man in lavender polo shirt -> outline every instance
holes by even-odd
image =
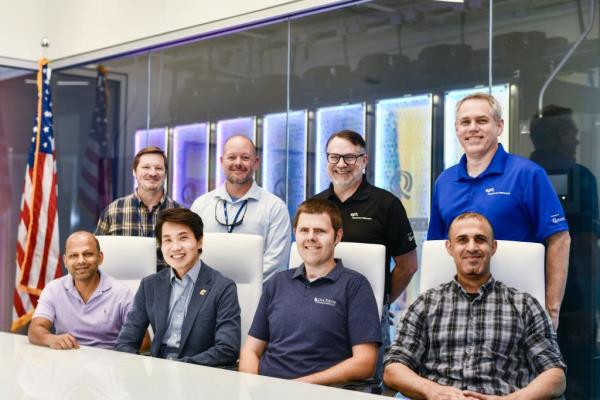
[[[72,349],[84,345],[112,349],[132,303],[132,294],[127,288],[98,269],[104,258],[98,241],[90,232],[79,231],[70,235],[66,242],[63,260],[70,274],[50,282],[42,292],[28,331],[29,341],[33,344],[46,346],[56,349]],[[55,333],[50,332],[53,326]]]

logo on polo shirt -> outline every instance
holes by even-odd
[[[560,214],[555,214],[551,216],[551,221],[556,224],[557,223],[565,221],[565,217],[564,216],[560,216]]]
[[[372,220],[372,218],[370,217],[361,217],[358,212],[352,212],[351,214],[350,212],[350,217],[354,220]]]
[[[314,301],[317,304],[321,304],[325,305],[334,306],[336,305],[336,301],[331,299],[316,297],[315,296]]]
[[[486,194],[490,196],[493,195],[511,195],[511,192],[500,191],[496,191],[494,187],[490,187],[492,188],[486,188],[485,190]]]

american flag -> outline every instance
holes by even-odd
[[[104,208],[109,204],[112,199],[111,171],[109,153],[109,143],[107,133],[107,101],[108,95],[107,78],[107,71],[101,64],[98,68],[96,84],[96,99],[91,126],[83,160],[78,198],[81,219],[90,221],[94,226]]]
[[[55,144],[52,127],[52,105],[50,89],[50,71],[47,59],[40,59],[37,77],[38,98],[37,105],[37,114],[32,136],[25,178],[17,240],[16,263],[16,281],[13,299],[14,303],[12,330],[17,331],[29,322],[36,306],[40,294],[46,283],[60,276],[61,272],[59,256],[59,240],[57,202],[57,178],[55,156]]]

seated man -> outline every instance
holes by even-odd
[[[28,331],[29,341],[33,344],[48,346],[55,349],[70,349],[77,348],[81,345],[95,346],[109,349],[113,347],[130,308],[132,300],[131,291],[98,269],[104,259],[98,240],[89,232],[79,231],[73,233],[67,238],[63,260],[69,274],[50,282],[42,292]],[[50,333],[53,326],[55,334]]]
[[[410,398],[419,399],[451,398],[456,399],[486,399],[496,396],[512,394],[516,398],[535,399],[548,399],[560,396],[565,388],[565,365],[556,341],[556,335],[543,308],[533,296],[508,287],[490,276],[490,260],[496,249],[492,227],[487,219],[479,213],[467,212],[456,217],[450,226],[446,245],[448,253],[454,258],[457,273],[454,280],[428,291],[417,298],[398,323],[398,336],[386,355],[384,381],[388,387],[396,389]],[[525,274],[528,266],[522,266]]]
[[[149,323],[154,332],[151,348],[151,356],[210,366],[231,365],[235,363],[238,357],[240,345],[240,311],[235,283],[201,261],[199,257],[202,251],[203,225],[201,218],[190,210],[182,208],[174,208],[162,211],[158,218],[155,230],[155,234],[166,262],[170,267],[143,279],[136,294],[130,314],[117,339],[116,350],[133,353],[137,353]]]
[[[311,199],[302,203],[298,209],[294,221],[294,226],[298,249],[304,263],[297,268],[280,272],[264,284],[263,291],[247,340],[240,357],[239,371],[313,383],[329,385],[370,378],[374,374],[377,357],[377,349],[381,341],[380,325],[375,298],[369,283],[364,276],[343,266],[341,260],[334,258],[334,248],[342,239],[341,216],[336,206],[327,200]]]

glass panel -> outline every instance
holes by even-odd
[[[175,127],[173,131],[173,148],[172,173],[173,179],[172,188],[173,198],[182,205],[186,207],[190,207],[195,198],[208,191],[209,149],[209,123],[195,124]]]
[[[381,100],[376,103],[376,138],[375,161],[375,185],[391,192],[401,199],[408,215],[415,235],[419,253],[423,242],[426,238],[430,210],[431,186],[431,159],[432,135],[433,98],[431,94]],[[418,295],[417,286],[413,285],[408,291],[414,291],[405,297],[413,299]]]
[[[529,2],[494,2],[494,81],[499,82],[510,81],[515,88],[516,107],[512,121],[511,152],[532,159],[545,169],[556,189],[565,211],[571,237],[568,276],[558,330],[558,341],[568,366],[566,398],[571,399],[599,398],[600,358],[599,323],[598,240],[600,232],[598,213],[598,177],[600,173],[599,143],[600,125],[600,55],[598,21],[599,3],[595,1],[538,0]],[[540,107],[540,93],[550,74],[557,69],[561,60],[587,28],[591,19],[594,23],[584,40],[548,85]]]
[[[266,115],[263,119],[263,187],[287,201],[288,209],[292,219],[296,209],[306,197],[306,176],[307,172],[308,112],[304,111],[292,111],[288,113],[282,113]]]

